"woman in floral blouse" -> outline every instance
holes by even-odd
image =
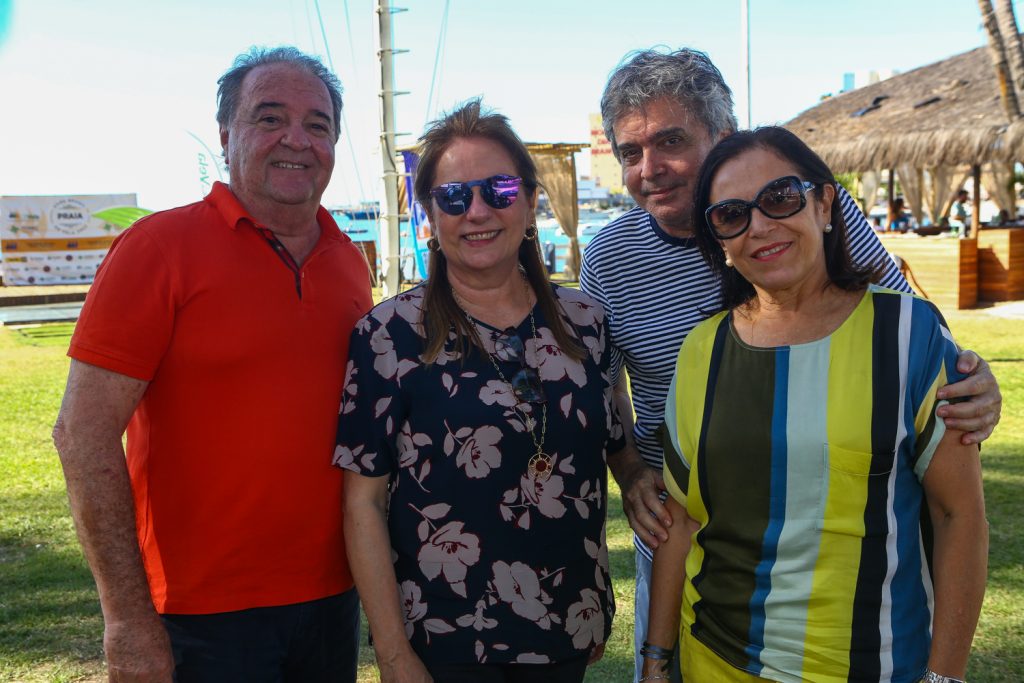
[[[354,329],[334,463],[346,470],[346,545],[353,573],[369,621],[383,681],[559,681],[582,681],[587,665],[601,656],[614,612],[605,541],[606,457],[624,446],[621,426],[612,406],[606,324],[601,306],[582,292],[549,285],[535,241],[536,169],[525,147],[503,116],[481,112],[480,102],[473,101],[431,126],[422,139],[416,191],[434,226],[429,282],[375,307]]]

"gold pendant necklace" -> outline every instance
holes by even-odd
[[[487,356],[499,377],[509,388],[517,402],[513,409],[523,422],[527,429],[536,450],[529,460],[527,470],[529,475],[538,481],[543,482],[550,478],[553,470],[553,458],[543,450],[546,435],[547,409],[546,402],[541,404],[541,430],[539,439],[536,434],[536,421],[533,416],[520,408],[521,402],[515,391],[514,385],[508,380],[492,354],[487,351]],[[469,324],[475,326],[474,319],[469,315],[461,298],[452,287],[451,292],[456,302]],[[532,339],[538,339],[533,312],[531,308],[529,315],[531,327]],[[527,367],[526,346],[524,342],[522,362]],[[540,376],[538,372],[538,381]]]

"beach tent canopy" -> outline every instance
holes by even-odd
[[[582,258],[578,240],[578,222],[579,216],[577,178],[574,153],[590,147],[586,143],[525,143],[537,167],[539,179],[545,190],[555,217],[562,229],[570,240],[570,249],[566,262],[566,267],[572,276],[578,276]]]
[[[989,163],[1010,163],[1024,159],[1024,121],[1009,122],[1001,102],[995,73],[987,47],[982,47],[825,100],[783,125],[808,143],[836,173],[867,171],[905,166],[922,169]]]

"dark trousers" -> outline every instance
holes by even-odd
[[[357,592],[353,589],[342,594],[304,603],[205,615],[163,615],[163,621],[170,637],[176,666],[175,680],[180,683],[355,683],[359,645],[359,604]]]
[[[427,665],[428,670],[436,683],[582,683],[586,672],[588,655],[569,660],[550,664],[481,664]]]

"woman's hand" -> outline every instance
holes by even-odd
[[[384,658],[378,653],[377,661],[382,683],[433,683],[433,679],[420,659],[410,648],[405,648],[402,652],[390,657]]]

